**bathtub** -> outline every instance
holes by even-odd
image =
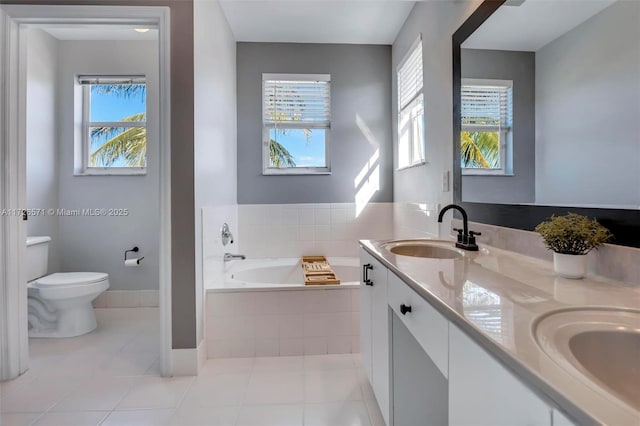
[[[262,259],[252,259],[231,261],[225,274],[224,279],[219,281],[218,286],[214,285],[211,289],[296,289],[311,289],[347,286],[351,287],[359,285],[360,274],[359,262],[358,258],[335,257],[328,260],[336,275],[341,281],[341,285],[313,286],[305,286],[304,279],[300,258]]]
[[[358,258],[329,257],[329,261],[341,283],[337,285],[304,285],[300,258],[260,259],[234,260],[225,265],[226,270],[221,279],[207,284],[206,301],[206,325],[205,332],[208,358],[309,355],[348,353],[359,353],[359,290],[360,270]]]

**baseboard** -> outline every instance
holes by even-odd
[[[194,376],[198,374],[199,366],[199,349],[195,348],[189,349],[172,349],[172,376]]]
[[[207,359],[207,347],[205,339],[202,339],[202,340],[198,346],[198,371],[199,371],[203,368],[205,363]]]
[[[94,308],[124,308],[147,307],[159,307],[159,290],[110,290],[101,294],[93,303]]]

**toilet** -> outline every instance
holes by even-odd
[[[105,273],[91,272],[72,272],[47,274],[48,254],[50,237],[27,237],[27,272],[29,337],[38,338],[65,338],[79,336],[93,331],[98,326],[93,308],[92,301],[109,288],[109,275]]]

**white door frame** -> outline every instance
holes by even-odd
[[[165,7],[113,6],[53,6],[31,5],[1,5],[0,10],[0,214],[0,240],[0,380],[14,378],[28,370],[28,332],[25,258],[26,252],[26,224],[16,212],[26,207],[26,27],[36,25],[61,24],[81,24],[155,26],[159,29],[160,131],[160,204],[159,273],[161,337],[161,371],[163,376],[170,376],[172,372],[171,352],[172,348],[171,319],[171,201],[170,136],[170,11]]]

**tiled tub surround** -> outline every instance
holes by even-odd
[[[640,286],[640,249],[636,248],[609,244],[605,245],[597,250],[593,250],[589,253],[588,266],[590,274],[596,275],[615,280]],[[469,229],[481,232],[482,236],[478,237],[478,243],[522,254],[544,260],[552,261],[554,253],[546,248],[540,235],[534,232],[473,222],[469,222]],[[451,226],[457,228],[462,226],[462,221],[454,220]]]
[[[322,204],[278,204],[238,205],[238,249],[249,257],[297,257],[305,255],[320,255],[342,257],[358,257],[358,240],[367,238],[388,239],[393,237],[393,203],[369,203],[363,206],[358,206],[353,203],[326,203]]]
[[[484,247],[478,252],[465,252],[462,258],[454,260],[437,260],[395,255],[382,248],[377,241],[361,241],[362,247],[441,314],[449,322],[449,326],[463,331],[477,344],[508,368],[550,405],[558,407],[576,420],[578,424],[637,424],[638,411],[623,403],[571,373],[545,354],[536,342],[532,330],[539,319],[560,309],[588,306],[607,306],[638,311],[640,307],[640,293],[634,285],[597,276],[590,276],[582,280],[573,280],[556,277],[550,262],[491,247]],[[621,347],[611,345],[604,349],[613,361],[620,355]]]
[[[342,284],[334,286],[314,286],[273,289],[208,289],[206,296],[206,337],[208,358],[282,356],[359,353],[359,292],[358,285]]]

